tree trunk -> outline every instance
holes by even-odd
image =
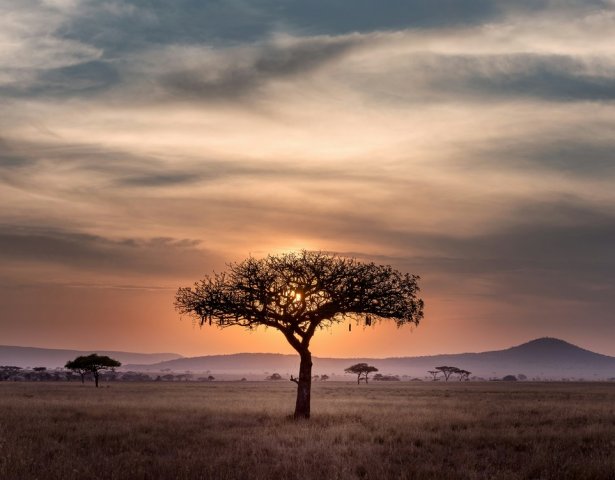
[[[85,374],[80,374],[81,376],[81,380],[83,385],[85,382]]]
[[[297,383],[297,393],[296,406],[294,414],[295,419],[310,419],[310,406],[311,384],[312,361],[311,354],[307,349],[299,354],[301,358],[299,376]]]
[[[360,385],[361,375],[362,374],[358,374],[358,377],[357,384]]]
[[[95,387],[98,388],[99,386],[99,375],[96,371],[94,374],[95,383]]]

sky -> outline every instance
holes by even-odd
[[[399,329],[385,322],[370,329],[339,327],[315,335],[311,351],[318,356],[407,356],[501,349],[542,336],[557,337],[607,355],[615,353],[615,0],[379,0],[175,0],[0,0],[0,345],[177,353],[190,356],[242,352],[293,352],[278,331],[200,328],[173,310],[174,292],[233,261],[301,249],[322,250],[385,264],[420,276],[426,315],[418,327]]]

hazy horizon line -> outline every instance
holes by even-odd
[[[30,346],[16,345],[0,345],[0,348],[5,347],[30,349],[53,350],[65,350],[83,352],[99,352],[148,355],[179,355],[180,358],[184,359],[204,357],[219,356],[250,355],[276,355],[293,356],[297,354],[292,353],[253,351],[242,351],[226,353],[209,353],[198,355],[185,355],[181,353],[169,351],[165,352],[158,351],[154,352],[131,351],[100,348],[98,349]],[[347,358],[366,358],[381,359],[404,358],[418,358],[440,356],[453,355],[474,354],[501,351],[520,346],[539,340],[548,339],[558,340],[588,351],[602,355],[615,358],[615,356],[593,350],[564,339],[558,337],[548,336],[541,336],[519,343],[493,349],[478,351],[467,351],[451,352],[416,355],[404,355],[382,356],[367,355],[345,356],[338,357],[336,356],[311,354],[316,358],[344,359]],[[171,361],[176,359],[174,359],[164,361]]]

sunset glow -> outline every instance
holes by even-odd
[[[217,6],[190,1],[158,2],[63,0],[0,1],[0,344],[44,347],[169,352],[192,355],[244,352],[293,352],[278,331],[200,328],[173,310],[174,292],[237,260],[305,249],[334,252],[419,275],[426,316],[418,327],[399,329],[383,322],[366,329],[340,324],[315,336],[311,352],[317,356],[401,356],[500,349],[541,336],[557,336],[602,353],[615,355],[613,323],[615,275],[615,158],[615,5],[612,1],[528,2],[455,2],[446,9],[425,1],[419,11],[409,6],[353,7],[352,16],[323,2],[215,2]]]

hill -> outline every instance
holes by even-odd
[[[448,354],[414,357],[370,358],[336,358],[314,357],[314,374],[326,374],[335,378],[342,378],[345,368],[355,363],[365,362],[376,366],[381,373],[423,378],[436,366],[449,365],[471,371],[473,376],[489,378],[523,374],[529,378],[552,379],[576,379],[597,380],[615,377],[615,358],[593,352],[556,338],[541,338],[503,350],[474,353]],[[225,377],[245,376],[254,379],[264,378],[265,374],[276,372],[286,376],[297,373],[299,360],[297,355],[246,353],[192,357],[185,357],[172,353],[143,353],[108,351],[96,351],[100,354],[108,355],[122,362],[122,369],[149,372],[208,372]],[[0,346],[0,365],[13,365],[23,367],[44,366],[50,368],[63,366],[69,358],[94,353],[90,351],[68,350],[10,346]]]
[[[523,374],[529,378],[552,379],[579,379],[596,380],[615,377],[615,357],[598,354],[556,338],[541,338],[504,350],[483,352],[415,357],[377,358],[326,358],[314,357],[314,373],[336,376],[344,375],[343,370],[352,364],[362,362],[373,364],[383,373],[388,374],[405,375],[422,378],[427,375],[427,371],[442,365],[451,365],[471,371],[473,375],[485,378],[500,377],[510,374],[516,375]],[[292,355],[246,353],[230,355],[218,355],[175,359],[148,365],[139,364],[127,365],[126,368],[143,371],[173,371],[210,372],[216,374],[239,375],[262,375],[266,372],[277,372],[283,375],[296,374],[298,367],[298,356]]]
[[[141,353],[110,351],[85,351],[61,349],[51,349],[30,347],[12,346],[0,346],[0,365],[9,365],[21,367],[30,367],[41,366],[49,368],[63,367],[67,361],[81,355],[87,355],[93,353],[97,353],[101,355],[107,355],[118,360],[124,364],[136,363],[143,364],[157,363],[182,358],[180,355],[172,353]]]

